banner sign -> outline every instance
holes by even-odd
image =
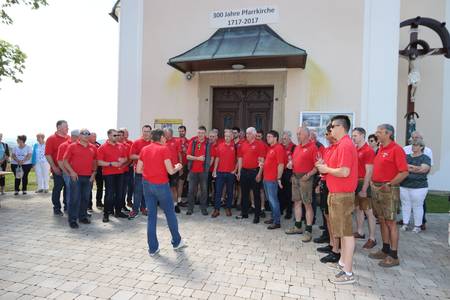
[[[279,20],[279,12],[278,7],[269,5],[265,6],[261,6],[248,8],[230,9],[226,9],[214,11],[210,13],[210,23],[211,27],[216,28],[236,27],[258,25],[262,24],[277,23]]]

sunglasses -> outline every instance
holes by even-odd
[[[112,137],[118,137],[122,135],[119,134],[116,134],[112,135]]]
[[[333,124],[329,127],[332,129],[333,129],[338,126],[343,126],[339,124]]]
[[[370,138],[369,142],[372,143],[377,142],[375,140],[371,139]]]
[[[81,134],[79,135],[89,136],[92,134],[88,131],[84,131],[79,133]]]

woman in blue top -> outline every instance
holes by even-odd
[[[431,166],[431,159],[426,155],[423,152],[425,145],[422,140],[412,142],[412,154],[407,155],[408,168],[409,174],[407,178],[400,184],[400,195],[402,207],[403,224],[400,230],[407,231],[412,209],[414,216],[414,227],[412,231],[416,233],[421,232],[421,227],[423,215],[423,206],[428,190],[427,174],[429,173]]]

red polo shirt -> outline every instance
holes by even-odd
[[[140,153],[139,159],[143,162],[143,178],[153,184],[168,184],[168,175],[167,170],[165,166],[164,161],[171,158],[170,149],[169,151],[168,147],[159,143],[153,143],[145,147],[144,147]]]
[[[180,146],[181,151],[182,161],[181,163],[184,165],[187,165],[188,162],[187,157],[187,149],[189,145],[189,142],[187,138],[185,137],[178,137],[177,140]]]
[[[125,158],[129,159],[129,154],[131,147],[132,143],[131,145],[125,140],[124,142],[120,143],[124,149],[124,150],[126,154]],[[121,168],[123,173],[125,173],[129,171],[129,167],[128,169],[129,164]]]
[[[386,147],[381,144],[376,155],[373,162],[374,163],[372,180],[375,182],[390,182],[398,173],[408,171],[406,155],[402,147],[392,140]]]
[[[323,148],[318,150],[319,152],[320,153],[321,153],[323,161],[328,165],[328,162],[332,152],[333,152],[336,146],[336,144],[332,144],[327,147],[323,147]],[[328,174],[320,174],[321,178],[322,181],[326,181],[326,175]]]
[[[59,135],[55,132],[56,133],[50,136],[49,136],[47,140],[46,139],[45,151],[45,155],[50,155],[52,158],[55,164],[57,165],[57,158],[59,146],[63,143],[70,139],[70,137],[69,136],[65,136],[63,137]]]
[[[235,146],[232,141],[228,145],[224,142],[217,146],[214,157],[218,158],[219,160],[217,171],[218,172],[225,172],[229,173],[234,171],[236,164],[236,151]]]
[[[199,142],[196,138],[191,140],[188,147],[187,152],[188,155],[196,156],[200,156],[204,155],[206,158],[206,144],[209,142],[205,139],[203,142]],[[199,173],[204,171],[204,161],[193,160],[192,163],[190,171],[195,173]],[[195,149],[192,149],[192,148],[195,141]]]
[[[364,178],[366,174],[366,166],[367,164],[372,165],[375,157],[375,153],[371,147],[366,143],[362,146],[363,147],[357,148],[358,158],[358,178]]]
[[[129,156],[134,155],[132,154],[139,155],[141,150],[146,146],[151,144],[151,141],[147,141],[142,138],[138,138],[140,139],[135,140],[131,146],[130,149]],[[137,160],[136,162],[136,160],[133,161],[134,167],[136,167]]]
[[[254,140],[251,144],[248,140],[244,140],[238,148],[238,157],[242,159],[242,168],[249,169],[253,169],[258,168],[259,164],[258,157],[265,158],[266,154],[265,146],[263,142],[256,140]]]
[[[293,169],[294,173],[306,173],[311,171],[315,166],[316,159],[317,157],[318,149],[314,141],[311,141],[304,145],[300,144],[295,148],[293,155]]]
[[[68,146],[64,156],[64,160],[67,160],[70,165],[75,173],[80,176],[91,176],[93,171],[93,162],[95,161],[96,157],[97,150],[95,146],[89,143],[87,146],[84,146],[78,141]]]
[[[173,165],[179,163],[179,159],[178,155],[181,151],[180,143],[175,138],[171,138],[171,139],[166,141],[166,147],[169,149],[170,153],[170,158]]]
[[[331,168],[340,168],[345,167],[349,168],[350,172],[349,177],[338,177],[328,174],[326,180],[328,188],[331,193],[350,193],[355,191],[357,186],[358,176],[358,158],[357,151],[349,136],[345,135],[341,140],[337,142],[334,150],[330,154],[327,165]]]
[[[58,148],[56,159],[54,162],[57,164],[57,161],[62,161],[69,145],[73,143],[71,141],[70,139],[60,145]]]
[[[216,143],[212,144],[211,144],[210,148],[211,146],[211,157],[216,157],[217,155],[217,149],[219,145],[220,144],[222,143],[218,141],[220,140],[217,140]],[[214,164],[211,164],[210,167],[209,171],[212,172],[214,169]]]
[[[97,152],[97,159],[108,163],[111,162],[118,162],[120,158],[127,158],[128,154],[126,151],[124,146],[120,143],[112,144],[107,140],[103,145],[100,146]],[[108,175],[121,174],[123,173],[123,169],[119,167],[109,166],[102,166],[102,175]]]
[[[276,145],[269,146],[264,162],[263,177],[265,181],[276,181],[278,174],[278,164],[284,164],[285,160],[285,151],[282,145],[278,144],[274,144]]]

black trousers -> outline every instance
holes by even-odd
[[[120,200],[122,194],[123,186],[123,174],[115,174],[113,175],[104,175],[105,185],[105,192],[104,215],[108,214],[117,213],[121,212],[122,206]]]
[[[22,168],[24,173],[22,179],[19,179],[15,178],[15,181],[14,188],[16,192],[20,191],[20,184],[22,181],[22,191],[27,191],[28,179],[28,177],[29,173],[32,168],[32,164],[26,164],[21,166],[23,167]],[[14,164],[11,164],[11,168],[13,173],[14,173],[14,176],[16,176],[16,172],[18,165]]]
[[[281,183],[283,187],[282,189],[278,189],[278,195],[280,203],[280,210],[281,212],[285,211],[286,215],[292,215],[292,184],[291,180],[292,174],[292,170],[290,169],[285,169],[282,175],[281,179]]]
[[[256,177],[259,169],[246,169],[242,168],[240,178],[242,198],[242,210],[241,215],[247,217],[250,205],[250,200],[249,198],[250,194],[250,190],[254,191],[253,192],[255,208],[255,217],[259,217],[261,210],[261,197],[260,199],[261,182],[256,182]]]

